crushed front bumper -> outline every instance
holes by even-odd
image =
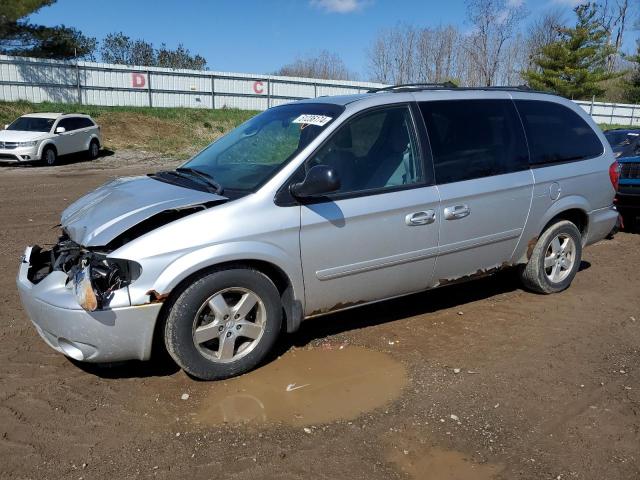
[[[67,274],[55,270],[36,284],[29,281],[29,271],[32,248],[28,247],[21,262],[17,280],[18,289],[24,308],[39,334],[49,346],[73,359],[90,362],[111,362],[137,359],[146,360],[150,358],[154,328],[162,304],[152,304],[136,306],[126,306],[88,312],[79,306],[72,289],[67,286]]]

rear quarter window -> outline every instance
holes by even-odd
[[[530,164],[535,166],[544,164],[583,160],[601,155],[604,150],[602,143],[592,129],[577,113],[562,105],[550,102],[530,100],[516,100],[515,103],[521,117],[527,138],[530,152]]]

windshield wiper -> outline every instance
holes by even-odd
[[[209,174],[205,172],[195,169],[188,167],[179,167],[174,171],[180,173],[185,173],[190,174],[197,177],[202,180],[208,185],[215,189],[214,193],[221,195],[223,192],[223,187]]]

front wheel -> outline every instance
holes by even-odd
[[[233,269],[216,271],[200,278],[184,290],[176,300],[168,315],[165,328],[165,343],[168,351],[177,364],[193,377],[205,380],[223,379],[244,373],[252,369],[266,357],[278,338],[282,320],[282,307],[278,291],[269,278],[260,272],[250,269]]]
[[[582,245],[580,232],[574,223],[566,220],[560,220],[549,227],[540,237],[537,242],[527,265],[521,268],[520,274],[523,283],[526,288],[539,293],[548,294],[562,291],[569,287],[577,272],[581,263]]]
[[[42,153],[42,158],[46,165],[51,166],[55,165],[57,161],[57,154],[56,150],[52,147],[50,146],[46,146],[48,147],[45,147]]]

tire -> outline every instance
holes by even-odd
[[[256,270],[239,268],[212,272],[196,280],[179,295],[168,314],[164,332],[165,343],[167,350],[176,363],[188,374],[201,380],[218,380],[242,374],[256,367],[268,354],[278,338],[282,321],[282,306],[278,290],[267,276]]]
[[[51,146],[47,146],[43,149],[42,154],[42,161],[48,166],[54,166],[57,162],[57,152],[55,148]]]
[[[520,277],[525,288],[538,293],[547,294],[556,293],[567,289],[573,280],[580,266],[582,253],[582,240],[580,232],[574,223],[566,220],[561,220],[549,226],[538,239],[528,263],[520,271]]]
[[[92,139],[89,145],[88,152],[88,156],[90,160],[94,160],[95,159],[99,156],[100,148],[99,142],[96,139]]]

